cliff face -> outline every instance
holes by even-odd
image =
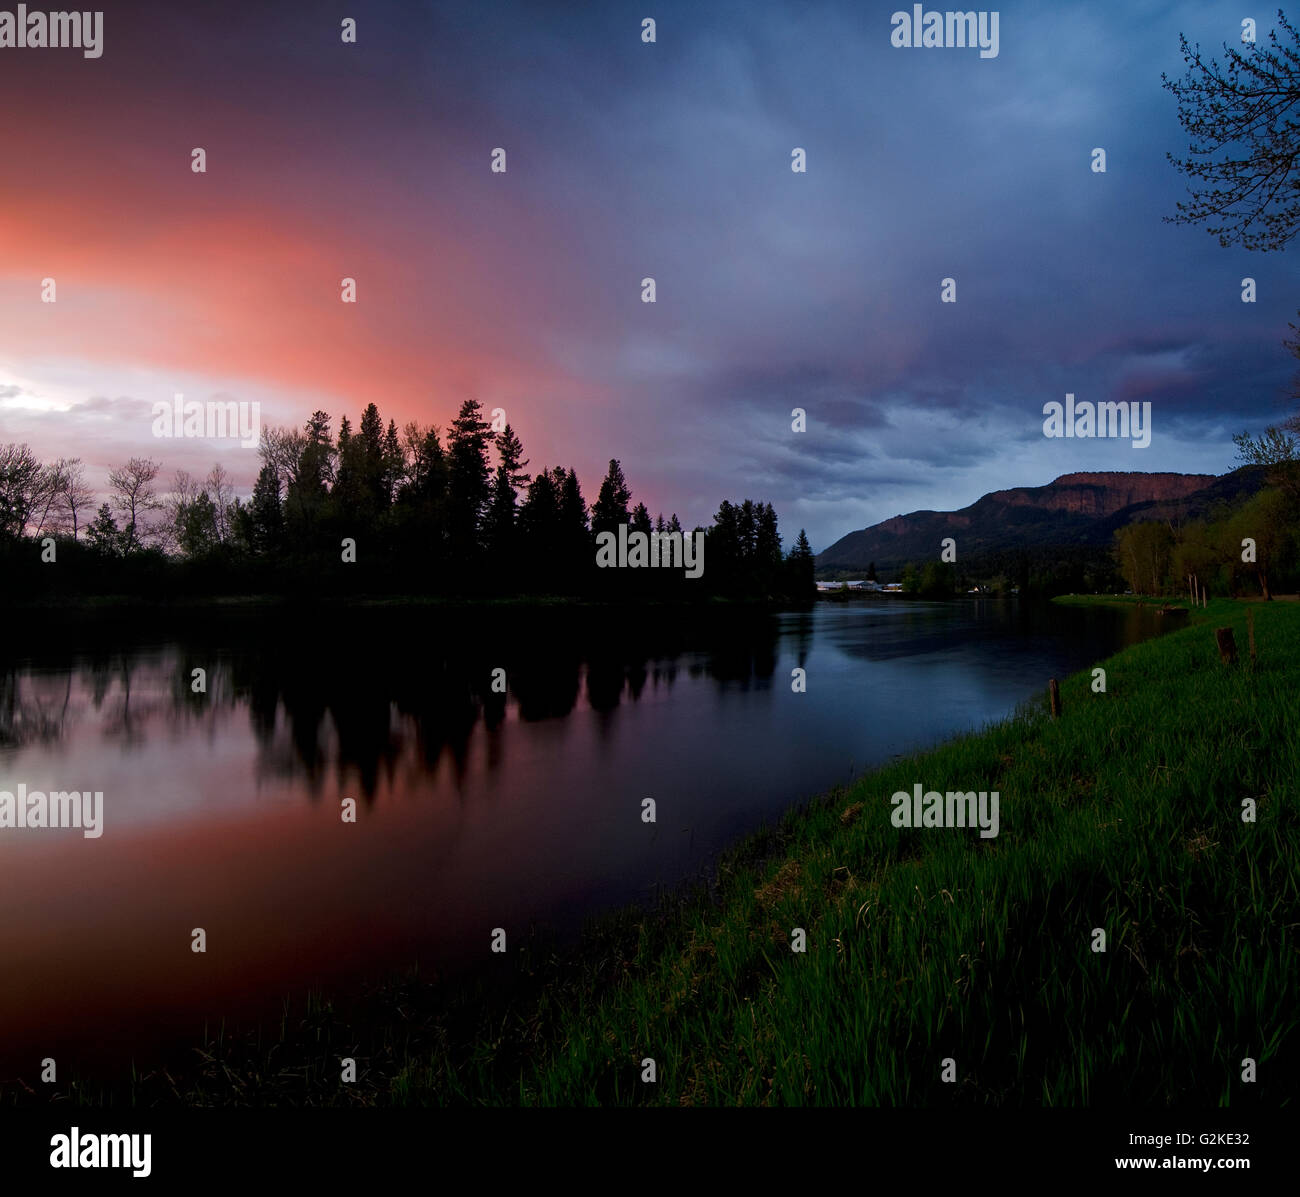
[[[993,492],[980,501],[1000,502],[1012,506],[1033,506],[1044,510],[1099,517],[1106,517],[1136,503],[1178,500],[1204,489],[1217,480],[1216,476],[1161,473],[1098,472],[1064,474],[1045,487],[1022,488]]]
[[[872,561],[885,570],[938,556],[940,540],[949,535],[958,540],[958,552],[965,560],[982,551],[1111,544],[1115,529],[1142,519],[1178,520],[1203,517],[1217,503],[1251,493],[1261,484],[1259,472],[1245,469],[1223,476],[1195,474],[1120,472],[1074,473],[1062,475],[1046,486],[1008,489],[989,493],[968,507],[954,512],[919,511],[895,517],[842,538],[816,557],[818,568],[865,569]]]

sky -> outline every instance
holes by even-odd
[[[219,460],[247,495],[261,463],[240,442],[155,438],[152,405],[173,399],[259,402],[263,425],[301,425],[316,408],[353,418],[372,400],[386,419],[448,425],[465,397],[505,411],[532,465],[575,465],[591,501],[610,457],[620,459],[636,502],[705,525],[723,498],[773,502],[788,547],[802,526],[817,551],[848,532],[911,510],[961,508],[987,492],[1087,469],[1222,473],[1234,467],[1233,433],[1282,419],[1298,364],[1281,345],[1300,304],[1296,255],[1222,248],[1203,228],[1164,224],[1188,184],[1165,159],[1188,148],[1161,73],[1182,77],[1179,32],[1217,56],[1253,13],[1263,40],[1273,11],[1210,2],[1002,3],[997,58],[970,49],[893,47],[890,3],[720,2],[341,3],[105,5],[101,57],[70,49],[0,47],[0,442],[27,442],[41,457],[82,456],[94,487],[132,454],[200,475]],[[1044,403],[1150,400],[1152,443],[1044,438]],[[340,302],[343,278],[356,279],[357,303]],[[940,303],[942,279],[955,279],[957,303]],[[1242,278],[1256,279],[1257,302],[1241,302]],[[1091,171],[1093,147],[1106,149],[1106,174]],[[206,150],[207,172],[191,171],[193,148]],[[791,171],[793,148],[806,151],[806,173]],[[56,302],[42,302],[42,279],[56,280]],[[641,302],[645,277],[655,278],[656,303]],[[655,18],[655,43],[642,42],[644,17]],[[495,148],[506,149],[506,171],[490,169]],[[792,431],[792,409],[806,411],[806,431]]]

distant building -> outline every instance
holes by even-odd
[[[848,580],[844,581],[816,581],[817,590],[824,592],[844,589],[855,591],[877,592],[882,589],[881,585],[873,580]]]

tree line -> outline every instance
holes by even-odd
[[[710,527],[686,531],[675,514],[653,516],[632,494],[618,459],[611,459],[593,502],[587,503],[575,468],[555,465],[530,474],[520,439],[509,423],[495,429],[476,400],[468,399],[443,434],[436,426],[410,422],[401,430],[371,402],[354,427],[345,414],[333,434],[330,414],[316,410],[303,427],[264,428],[259,447],[261,465],[250,496],[239,498],[229,474],[219,463],[202,479],[178,470],[164,491],[159,462],[136,456],[108,475],[107,498],[97,505],[80,458],[41,463],[27,445],[0,445],[0,551],[13,568],[32,563],[49,543],[83,590],[126,589],[147,584],[222,591],[377,590],[444,594],[742,598],[773,601],[804,600],[813,590],[813,554],[803,530],[785,552],[771,503],[723,500]],[[622,526],[647,533],[705,534],[704,574],[687,580],[678,569],[597,569],[596,536]],[[352,541],[354,561],[344,561],[343,542]]]
[[[1300,462],[1293,439],[1286,445],[1276,439],[1277,429],[1270,429],[1261,437],[1238,436],[1239,456],[1246,464],[1266,466],[1268,484],[1240,505],[1213,518],[1182,523],[1144,521],[1116,530],[1114,550],[1117,564],[1129,589],[1135,594],[1183,596],[1191,592],[1236,597],[1244,593],[1257,593],[1267,600],[1284,589],[1292,591],[1300,580]]]

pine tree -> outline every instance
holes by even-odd
[[[754,564],[757,529],[756,507],[752,500],[746,499],[739,506],[737,516],[737,539],[739,554],[747,569]]]
[[[596,534],[607,531],[617,533],[618,526],[629,523],[629,505],[631,496],[618,459],[611,459],[596,500],[592,507],[591,529]]]
[[[362,448],[358,460],[361,481],[360,494],[369,523],[386,504],[386,470],[383,422],[376,405],[372,402],[364,409],[356,438]]]
[[[559,490],[559,538],[556,551],[566,589],[571,593],[581,593],[587,589],[594,569],[594,546],[588,520],[588,509],[575,468],[570,467],[567,471],[558,466],[554,472]]]
[[[769,575],[779,568],[783,560],[783,554],[776,513],[770,503],[760,503],[755,507],[756,519],[756,526],[754,546],[754,556],[758,567]]]
[[[530,463],[522,457],[523,449],[521,441],[508,422],[496,439],[496,447],[500,466],[506,469],[510,486],[517,495],[531,481],[531,476],[521,471]]]
[[[253,552],[260,554],[269,554],[280,550],[283,534],[283,515],[281,506],[279,477],[274,468],[268,464],[263,466],[257,478],[249,506],[245,508],[247,533],[246,537]]]
[[[322,410],[316,410],[305,425],[306,443],[299,474],[309,474],[315,492],[322,497],[334,480],[335,452],[330,433],[330,415]]]
[[[742,568],[743,560],[738,532],[739,509],[728,501],[723,499],[706,536],[708,568],[713,588],[723,594],[738,592],[743,586]]]
[[[305,425],[304,435],[296,434],[282,442],[289,459],[277,458],[274,462],[268,461],[278,472],[283,467],[287,484],[284,491],[283,523],[286,530],[291,531],[294,540],[309,540],[324,514],[332,486],[336,484],[335,450],[330,438],[328,413],[316,410]],[[341,436],[346,432],[347,422],[344,418]]]
[[[500,569],[510,567],[515,550],[518,491],[530,480],[530,476],[522,472],[522,467],[529,463],[522,459],[522,445],[508,423],[496,442],[499,464],[492,482],[489,506],[485,520],[485,539]]]
[[[358,517],[366,509],[365,479],[366,471],[364,443],[360,436],[353,433],[348,419],[345,415],[340,422],[337,455],[338,461],[334,486],[330,494],[331,506],[335,520],[354,525]]]
[[[488,423],[481,418],[481,406],[477,400],[466,399],[450,428],[448,447],[449,482],[448,497],[448,532],[453,554],[462,564],[472,559],[479,550],[483,517],[489,501],[491,476],[488,451],[495,438]]]
[[[560,555],[560,547],[563,540],[561,528],[561,494],[557,493],[556,478],[550,469],[543,469],[532,481],[519,512],[518,529],[521,547],[519,568],[526,590],[550,591],[563,576],[564,563]]]
[[[805,531],[801,529],[787,560],[789,594],[795,598],[807,598],[815,589],[815,558],[807,539]]]
[[[587,509],[576,471],[571,467],[566,471],[560,466],[554,473],[561,477],[560,488],[560,521],[570,538],[575,538],[584,545],[584,550],[590,539]]]
[[[399,489],[405,478],[406,460],[394,421],[390,419],[383,441],[382,452],[382,498],[385,509],[394,502]]]
[[[399,488],[395,510],[396,524],[403,555],[413,563],[417,573],[423,574],[428,585],[446,581],[439,576],[445,555],[448,472],[447,460],[436,426],[423,427],[411,421],[403,430],[405,446],[404,456],[410,461]]]
[[[102,503],[96,517],[87,527],[87,541],[96,552],[105,555],[119,555],[123,549],[121,535],[108,503]]]

